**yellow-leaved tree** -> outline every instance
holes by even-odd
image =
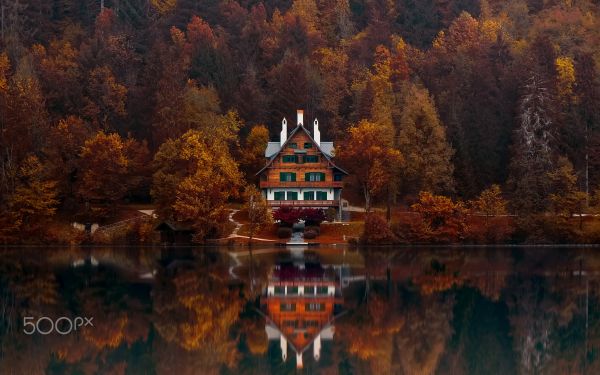
[[[426,190],[438,194],[452,191],[454,186],[453,175],[453,167],[451,159],[454,152],[448,142],[446,136],[446,131],[438,116],[433,100],[426,89],[413,84],[406,84],[402,89],[403,106],[398,133],[398,148],[402,151],[405,161],[401,176],[402,189],[404,193],[410,193],[414,194],[422,190]]]
[[[196,240],[201,241],[207,238],[218,234],[227,220],[225,205],[229,199],[238,195],[242,179],[237,164],[231,156],[226,145],[220,142],[208,142],[201,132],[191,129],[179,138],[165,142],[160,148],[156,155],[154,160],[156,171],[153,176],[152,196],[157,205],[157,212],[164,219],[170,219],[192,224],[196,234]]]
[[[267,128],[263,125],[255,125],[250,131],[244,142],[239,154],[240,166],[245,175],[247,180],[251,180],[264,164],[265,159],[264,154],[264,149],[269,140],[269,133]]]
[[[559,95],[559,99],[568,103],[575,99],[574,92],[576,77],[574,63],[573,59],[567,56],[560,56],[555,59],[555,67],[557,75],[557,90]]]
[[[371,209],[373,196],[381,192],[382,190],[397,173],[403,161],[401,153],[392,147],[392,140],[389,136],[389,132],[384,128],[364,119],[357,125],[350,127],[348,135],[340,147],[336,149],[336,156],[342,165],[348,169],[355,177],[362,190],[365,201],[365,209],[368,213]]]

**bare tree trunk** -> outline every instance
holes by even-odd
[[[365,212],[368,213],[370,212],[371,208],[370,195],[367,187],[365,183],[363,186],[363,190],[365,201]]]

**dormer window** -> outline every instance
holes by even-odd
[[[304,149],[311,149],[313,145],[313,144],[309,142],[305,142],[307,143],[304,143]]]
[[[289,142],[288,147],[292,149],[296,149],[298,148],[297,143],[290,143]]]

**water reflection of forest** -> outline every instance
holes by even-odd
[[[7,249],[0,254],[0,374],[281,374],[291,373],[368,374],[600,374],[600,311],[599,307],[600,253],[596,249],[526,248],[491,249],[485,248],[409,249],[362,251],[322,249],[313,254],[303,253],[292,254],[266,248],[232,254],[225,249],[163,251],[149,249],[101,248],[97,249]],[[94,316],[95,327],[64,336],[56,334],[28,336],[22,333],[23,316]],[[276,318],[269,306],[296,303],[298,313]],[[282,355],[281,336],[274,335],[273,327],[287,335],[286,355]],[[294,345],[302,351],[303,370],[297,369],[298,360]],[[312,315],[300,314],[305,308],[317,311]],[[318,356],[314,342],[319,333]],[[315,317],[322,313],[327,319],[320,321]],[[281,295],[287,289],[293,297]]]

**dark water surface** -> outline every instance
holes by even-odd
[[[281,248],[256,248],[251,252],[224,248],[170,249],[108,248],[84,249],[15,248],[0,250],[0,374],[408,374],[600,374],[600,249],[570,248],[405,248],[380,250],[328,248],[291,252]]]

